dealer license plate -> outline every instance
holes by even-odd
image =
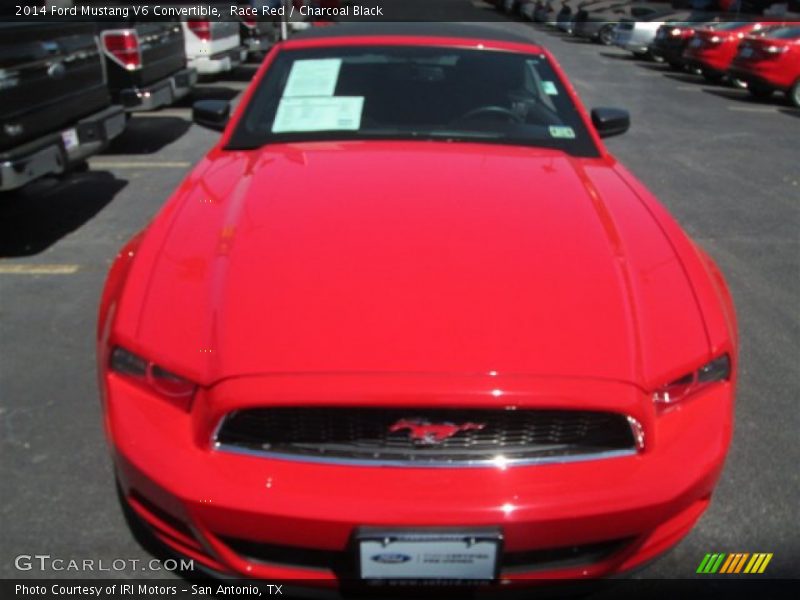
[[[700,38],[694,38],[690,43],[690,47],[695,48],[702,46],[703,42]]]
[[[490,581],[497,577],[502,538],[498,530],[430,531],[407,531],[362,529],[357,537],[361,578],[371,580],[393,580]]]
[[[79,140],[77,130],[73,128],[63,131],[61,135],[64,146],[64,148],[68,151],[78,146],[79,144]]]
[[[753,49],[750,47],[745,47],[741,49],[739,53],[740,57],[744,58],[748,58],[752,56],[753,54]]]

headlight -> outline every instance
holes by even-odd
[[[731,369],[730,357],[726,354],[704,365],[697,370],[687,374],[671,382],[654,392],[653,399],[657,405],[666,406],[672,405],[682,400],[689,395],[710,384],[730,379]]]
[[[185,408],[188,409],[189,403],[197,387],[194,383],[171,372],[151,362],[120,347],[115,347],[111,354],[110,367],[112,371],[128,378],[136,380],[161,395],[173,400],[185,400]]]

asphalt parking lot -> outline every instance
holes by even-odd
[[[800,528],[796,514],[800,487],[799,410],[800,284],[800,111],[776,99],[769,102],[752,101],[745,91],[710,84],[658,64],[633,60],[629,53],[576,40],[550,30],[506,20],[480,1],[462,0],[464,18],[480,14],[499,25],[526,30],[555,54],[587,106],[619,106],[631,110],[633,125],[629,134],[608,140],[609,149],[650,188],[695,239],[718,261],[728,280],[737,305],[741,340],[741,366],[735,437],[723,477],[710,508],[694,531],[674,550],[636,575],[645,578],[690,578],[705,552],[774,552],[767,576],[800,578]],[[63,180],[49,179],[0,201],[0,505],[3,543],[0,549],[0,578],[27,576],[13,568],[17,554],[49,554],[63,557],[149,559],[149,555],[130,537],[117,504],[97,399],[94,342],[96,309],[105,274],[118,248],[150,219],[191,168],[215,142],[217,134],[190,124],[189,102],[159,112],[134,116],[124,134],[104,153],[90,159],[91,169]],[[248,64],[226,77],[202,83],[195,97],[233,99],[245,88],[256,67]],[[101,576],[124,577],[143,574],[121,571]],[[43,576],[77,576],[81,574],[52,572]]]

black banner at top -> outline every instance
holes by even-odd
[[[117,21],[201,20],[234,21],[244,20],[275,21],[283,19],[294,22],[301,21],[491,21],[497,19],[498,9],[504,9],[504,0],[197,0],[134,1],[128,2],[116,0],[1,0],[0,5],[0,22],[84,21]],[[792,14],[800,11],[800,0],[660,0],[663,5],[665,18],[673,10],[681,9],[732,14],[760,14],[765,11]],[[571,7],[579,5],[581,0],[546,0],[558,9],[567,2]],[[648,0],[651,5],[659,0]]]

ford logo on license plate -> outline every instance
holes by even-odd
[[[400,553],[383,553],[374,555],[371,558],[372,561],[383,564],[395,564],[408,562],[412,557],[408,555]]]

